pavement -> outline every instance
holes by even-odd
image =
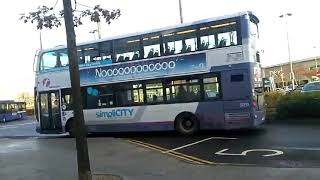
[[[91,167],[93,174],[111,174],[118,175],[126,180],[175,179],[220,179],[229,180],[238,179],[242,180],[259,179],[263,180],[272,179],[291,180],[295,179],[300,180],[318,180],[320,176],[318,165],[320,154],[317,150],[319,143],[316,139],[319,133],[316,126],[290,125],[270,124],[260,130],[249,131],[215,132],[205,132],[193,137],[185,137],[179,136],[174,133],[155,133],[105,134],[88,138]],[[48,137],[33,135],[34,127],[30,126],[29,120],[13,124],[0,125],[0,179],[17,180],[32,180],[36,179],[47,180],[64,180],[77,179],[75,140],[65,135],[54,137]],[[266,151],[256,152],[247,152],[246,156],[220,155],[216,152],[231,154],[240,154],[244,151],[260,148],[280,150],[283,154],[267,157],[261,156],[271,153]],[[290,162],[299,162],[298,165],[282,165],[277,162],[277,158]],[[301,150],[296,148],[309,148],[309,150]],[[7,133],[10,128],[12,136]],[[227,151],[220,151],[227,148]]]

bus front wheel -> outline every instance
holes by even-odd
[[[194,114],[187,112],[185,112],[178,115],[175,120],[175,130],[179,133],[183,135],[192,135],[196,133],[199,129],[199,122],[197,118]]]

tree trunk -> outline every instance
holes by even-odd
[[[84,121],[82,99],[81,95],[80,84],[79,69],[77,59],[76,43],[74,27],[73,19],[73,15],[71,3],[71,0],[63,0],[64,10],[64,15],[66,31],[68,52],[70,77],[72,90],[73,108],[74,112],[75,128],[76,146],[77,152],[78,172],[79,180],[91,180],[91,174],[90,165],[86,135],[85,125]]]

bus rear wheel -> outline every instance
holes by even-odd
[[[183,135],[192,135],[199,131],[199,122],[197,118],[194,114],[190,113],[182,113],[178,115],[175,121],[175,130],[179,133]]]

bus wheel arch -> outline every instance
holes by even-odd
[[[174,127],[177,132],[183,135],[192,135],[198,132],[200,128],[200,123],[196,115],[190,112],[184,111],[186,112],[182,112],[177,115],[174,122]]]

